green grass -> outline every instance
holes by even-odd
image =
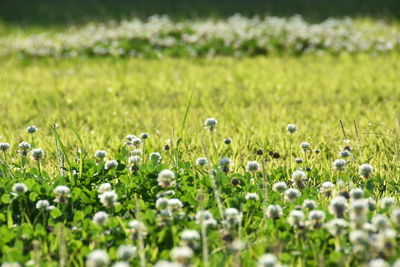
[[[200,229],[191,218],[200,209],[209,209],[220,222],[220,217],[212,181],[206,170],[194,165],[195,159],[209,154],[213,168],[218,169],[217,160],[227,155],[234,163],[230,173],[216,172],[216,180],[223,207],[235,207],[244,213],[240,238],[236,228],[228,230],[221,223],[217,229],[209,230],[210,266],[231,265],[240,258],[243,266],[252,266],[264,252],[274,252],[282,263],[293,266],[342,265],[357,266],[364,261],[353,254],[347,235],[340,240],[333,237],[324,229],[295,231],[286,221],[288,213],[308,198],[316,199],[320,208],[327,213],[327,221],[333,218],[328,212],[329,199],[317,192],[322,182],[344,180],[347,190],[353,187],[363,187],[366,197],[394,196],[398,202],[399,126],[397,116],[400,97],[399,83],[400,55],[393,53],[376,56],[364,55],[277,57],[194,59],[166,59],[160,60],[97,58],[20,60],[14,57],[3,58],[0,75],[1,113],[0,128],[1,141],[12,145],[10,152],[2,153],[2,175],[0,185],[1,202],[0,207],[1,261],[25,262],[35,258],[43,266],[60,266],[63,259],[62,252],[67,250],[67,266],[82,266],[88,253],[96,248],[107,249],[112,260],[116,260],[116,248],[125,242],[141,246],[126,230],[128,222],[134,218],[143,220],[148,228],[148,236],[144,239],[146,258],[149,266],[160,259],[168,259],[170,249],[179,244],[179,234],[185,229]],[[184,211],[188,216],[165,227],[157,226],[155,203],[157,193],[164,191],[157,184],[156,177],[159,172],[170,167],[177,175],[176,197],[184,203]],[[134,174],[125,169],[129,152],[124,143],[126,134],[138,134],[146,132],[151,135],[142,148],[146,154],[157,150],[164,157],[161,164],[145,160]],[[289,181],[291,173],[298,167],[308,168],[308,181],[300,199],[293,203],[284,203],[281,196],[270,188],[277,181]],[[35,135],[35,145],[44,149],[47,155],[38,170],[36,162],[28,160],[28,169],[21,169],[17,144],[22,141],[31,141],[24,128],[33,124],[40,128]],[[111,219],[106,226],[95,226],[90,220],[95,212],[105,209],[98,200],[97,187],[104,182],[110,182],[118,194],[120,205],[107,210]],[[34,206],[38,199],[54,199],[53,188],[60,184],[68,185],[72,191],[68,205],[52,203],[58,207],[50,213],[37,212]],[[343,172],[333,171],[332,165],[345,138],[350,139],[354,157]],[[238,256],[230,251],[220,237],[222,229],[246,242],[247,248]],[[249,160],[266,161],[267,197],[263,195],[261,172],[252,175],[244,170]],[[93,155],[97,149],[106,149],[109,159],[118,159],[120,164],[117,170],[105,171],[102,164],[96,166]],[[263,202],[282,204],[285,216],[277,221],[263,220]],[[57,123],[61,153],[65,155],[65,177],[60,177],[52,124]],[[295,165],[294,157],[305,157],[298,145],[303,141],[310,142],[312,149],[320,148],[321,154],[311,153],[303,164]],[[367,162],[374,166],[374,175],[369,179],[359,179],[358,165]],[[15,197],[10,193],[15,182],[25,182],[30,190],[23,196]],[[204,120],[210,117],[218,118],[217,131],[212,135],[203,128]],[[282,156],[278,159],[255,155],[257,149],[277,151]],[[257,192],[263,200],[252,204],[243,200],[247,192]],[[399,247],[379,255],[392,263],[399,254]],[[296,123],[300,131],[291,139],[285,130],[288,123]],[[193,261],[194,266],[202,266],[202,254],[199,248]],[[172,150],[162,151],[167,139],[172,139]],[[235,177],[241,180],[241,187],[234,187],[229,183]],[[340,241],[345,250],[335,251],[334,241]],[[223,145],[223,138],[233,138],[232,146]],[[378,208],[379,213],[390,214],[390,210]],[[139,266],[139,258],[134,258],[132,265]],[[370,256],[377,256],[371,248]],[[175,145],[180,138],[179,150]],[[371,212],[369,218],[378,212]]]

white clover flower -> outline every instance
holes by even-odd
[[[107,191],[111,191],[112,189],[112,187],[110,183],[104,183],[100,185],[98,189],[98,190],[99,193],[103,193]]]
[[[98,150],[94,153],[94,157],[99,159],[103,159],[107,157],[107,152],[103,150]]]
[[[294,227],[301,228],[304,226],[305,215],[303,211],[299,210],[292,210],[289,214],[287,219],[289,224]]]
[[[329,221],[326,225],[327,230],[334,236],[338,236],[343,235],[348,227],[348,223],[343,219],[334,219],[330,221]]]
[[[54,189],[54,193],[57,195],[65,195],[69,194],[70,190],[70,188],[68,186],[60,185],[58,186]]]
[[[181,233],[180,237],[182,242],[182,245],[191,247],[192,248],[198,247],[197,246],[197,244],[200,239],[200,234],[195,230],[185,230]]]
[[[323,182],[320,188],[320,192],[324,194],[325,196],[330,197],[332,194],[333,189],[334,191],[335,186],[332,182],[326,181],[324,182]]]
[[[130,267],[130,264],[127,262],[121,261],[117,261],[119,262],[115,262],[111,267]]]
[[[359,174],[361,178],[368,178],[372,176],[373,171],[373,167],[369,164],[362,164],[359,168]]]
[[[256,161],[249,161],[246,166],[246,170],[249,172],[255,172],[259,171],[260,167],[260,164]]]
[[[313,210],[317,207],[317,204],[315,200],[307,199],[306,198],[303,202],[302,206],[304,209]]]
[[[201,157],[202,158],[198,158],[196,161],[196,164],[200,166],[204,166],[208,164],[208,162],[207,158]]]
[[[153,266],[156,267],[184,267],[181,263],[175,262],[166,261],[162,260],[163,261],[159,261]]]
[[[147,233],[147,229],[143,222],[136,220],[132,220],[134,221],[130,221],[128,225],[129,225],[130,229],[133,234],[137,234],[146,235]]]
[[[274,182],[272,189],[274,190],[272,191],[278,192],[282,192],[286,190],[287,188],[287,184],[284,182],[276,182],[275,184]]]
[[[388,229],[390,225],[389,224],[389,220],[387,216],[382,214],[376,214],[372,219],[372,224],[378,231],[382,231]]]
[[[45,154],[44,150],[40,148],[36,148],[31,151],[31,156],[33,160],[38,161],[44,158],[45,156]]]
[[[135,156],[131,156],[129,159],[129,163],[133,165],[135,165],[139,163],[140,163],[141,159],[141,157],[136,155]]]
[[[86,262],[86,267],[104,267],[108,266],[110,260],[109,259],[108,255],[104,250],[99,249],[92,251],[88,256]]]
[[[18,144],[18,147],[21,149],[26,150],[31,149],[31,144],[30,144],[27,142],[22,142]]]
[[[384,260],[380,258],[376,259],[372,259],[368,264],[368,267],[390,267],[390,265]]]
[[[391,219],[393,223],[397,226],[400,226],[400,208],[396,208],[392,210]]]
[[[225,215],[226,220],[228,224],[232,225],[240,223],[242,216],[236,208],[227,208],[224,213]]]
[[[60,185],[54,189],[54,194],[55,192],[56,197],[54,200],[54,202],[62,204],[64,204],[68,203],[68,199],[70,196],[70,189],[68,186]]]
[[[221,159],[220,158],[219,165],[222,167],[229,166],[231,164],[231,160],[229,158],[225,157]]]
[[[350,232],[349,237],[350,241],[353,245],[358,246],[362,245],[362,246],[368,243],[368,235],[365,231],[359,230],[354,230]]]
[[[141,149],[135,149],[131,151],[131,156],[141,156],[143,153]]]
[[[47,200],[40,200],[38,201],[37,201],[36,205],[36,209],[43,210],[47,210],[50,205],[49,201]]]
[[[277,267],[279,266],[277,257],[273,254],[268,253],[263,255],[258,259],[257,266],[260,267]]]
[[[376,208],[376,201],[374,199],[370,198],[368,198],[367,201],[367,203],[369,211],[374,211]]]
[[[205,126],[204,128],[210,131],[211,132],[212,132],[216,130],[216,125],[217,127],[218,121],[214,118],[210,118],[206,119],[206,120],[204,124]]]
[[[341,151],[340,150],[339,155],[341,157],[346,158],[351,156],[351,152],[345,149]]]
[[[12,191],[17,194],[20,195],[21,195],[27,192],[28,190],[27,186],[23,183],[15,183],[12,188]]]
[[[178,211],[183,207],[183,203],[178,199],[169,199],[168,202],[168,209],[172,211]]]
[[[176,247],[171,250],[171,258],[177,261],[182,262],[187,262],[192,258],[194,254],[191,248],[186,246],[182,246],[180,247]]]
[[[380,207],[383,209],[390,209],[395,203],[395,199],[392,197],[385,197],[380,200]]]
[[[117,252],[117,257],[122,260],[127,261],[128,261],[134,258],[136,254],[137,250],[138,249],[134,246],[130,245],[122,245],[118,247]]]
[[[267,207],[266,216],[269,218],[273,219],[277,219],[283,216],[283,212],[281,206],[277,204],[272,204]]]
[[[26,128],[26,132],[32,134],[38,131],[37,127],[33,125],[31,126],[30,126]]]
[[[313,221],[323,222],[325,219],[325,213],[323,211],[319,210],[311,210],[309,214],[308,215],[309,219]]]
[[[167,208],[168,204],[168,199],[164,198],[160,197],[162,198],[158,198],[156,201],[156,208],[160,210],[163,209]]]
[[[259,197],[257,193],[247,193],[245,197],[246,200],[251,201],[258,201],[259,199]]]
[[[168,169],[164,169],[166,170],[162,170],[158,175],[157,182],[158,180],[158,185],[164,188],[173,187],[176,185],[175,178],[175,173]]]
[[[213,226],[217,225],[217,222],[213,217],[212,213],[207,210],[200,210],[202,211],[198,211],[195,216],[196,222],[196,223],[201,225],[202,223],[206,226]]]
[[[21,267],[21,265],[19,263],[15,262],[3,262],[0,266],[3,267]]]
[[[344,170],[346,166],[347,162],[345,160],[341,159],[336,159],[333,163],[333,165],[332,163],[334,169],[339,170]]]
[[[133,146],[137,148],[138,147],[142,144],[142,139],[138,137],[134,136],[132,137],[131,135],[131,139],[126,138],[128,139],[128,143],[127,144],[131,146]]]
[[[92,219],[92,220],[95,224],[99,224],[98,225],[107,223],[109,215],[105,212],[104,211],[100,211],[96,213],[95,213]]]
[[[368,209],[368,205],[367,200],[363,199],[358,199],[351,202],[351,218],[356,225],[360,225],[364,224],[365,220],[365,216]]]
[[[329,206],[329,211],[330,213],[338,218],[343,218],[345,213],[347,209],[347,201],[344,197],[340,196],[339,196],[332,199]]]
[[[28,151],[31,149],[31,145],[27,142],[21,142],[19,145],[20,150],[19,151],[20,155],[22,156],[26,156],[28,155]]]
[[[156,162],[160,162],[162,159],[162,157],[160,153],[158,152],[154,152],[150,153],[150,157],[149,155],[150,160],[155,160]]]
[[[118,164],[119,163],[115,160],[108,160],[105,164],[104,168],[107,170],[108,170],[112,169],[117,168]]]
[[[107,191],[99,195],[100,202],[102,203],[104,207],[109,208],[111,208],[120,203],[117,202],[118,196],[118,194],[113,190],[109,190],[111,191]]]
[[[352,200],[361,199],[364,197],[364,191],[360,188],[353,188],[355,189],[351,189],[349,193]]]
[[[301,194],[299,190],[294,188],[291,188],[287,189],[284,193],[284,199],[288,201],[294,201],[301,196]]]
[[[294,124],[288,124],[287,127],[287,131],[289,134],[293,134],[297,132],[298,130],[297,126]]]
[[[311,146],[310,145],[308,142],[301,142],[300,147],[301,148],[304,150],[309,150]]]
[[[306,173],[305,172],[300,170],[296,170],[292,175],[291,177],[291,181],[296,188],[303,189],[305,186],[305,181],[307,177]]]

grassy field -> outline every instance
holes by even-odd
[[[379,257],[393,264],[399,254],[398,238],[388,234],[399,226],[398,211],[387,197],[398,203],[399,120],[398,116],[400,56],[396,53],[375,55],[305,55],[300,57],[280,56],[247,58],[179,59],[166,58],[161,60],[104,58],[48,59],[21,59],[14,56],[1,59],[0,90],[2,98],[0,128],[1,142],[11,143],[10,149],[2,149],[1,177],[0,232],[1,262],[23,262],[28,266],[84,266],[107,266],[109,262],[103,255],[87,254],[96,249],[107,251],[112,262],[119,260],[129,261],[134,266],[150,266],[163,259],[170,260],[170,250],[180,244],[192,246],[195,256],[186,251],[172,251],[172,258],[184,266],[190,262],[195,266],[254,266],[264,252],[274,253],[282,264],[293,266],[354,266],[364,264]],[[337,233],[335,226],[320,227],[325,222],[336,222],[341,218],[329,204],[339,194],[350,194],[345,215],[346,234]],[[150,137],[139,147],[142,151],[141,163],[129,158],[134,147],[126,145],[125,135],[147,133]],[[304,209],[305,218],[292,212],[304,203],[304,199],[313,199],[326,215],[326,220],[307,219],[311,211]],[[356,199],[361,197],[354,188],[363,188],[365,199],[372,198],[378,202],[377,208],[354,217]],[[35,160],[20,156],[21,150],[18,145],[22,140],[44,149],[46,156]],[[273,184],[280,181],[301,190],[301,196],[290,201],[282,194],[273,190]],[[345,145],[353,147],[344,170],[335,170],[331,165]],[[199,210],[209,210],[218,222],[217,226],[206,229],[203,221],[193,219]],[[117,194],[119,205],[112,195],[108,201],[98,192],[100,185],[109,182]],[[118,168],[105,167],[105,162],[92,156],[99,148],[107,151],[107,160],[118,160]],[[117,247],[124,244],[137,246],[137,256],[132,259],[122,256]],[[162,197],[182,200],[183,209],[170,203],[165,211],[155,200]],[[273,203],[282,206],[284,216],[273,220],[267,207]],[[372,164],[374,174],[359,178],[359,166],[364,163]],[[217,131],[211,132],[204,129],[204,120],[213,117],[218,120]],[[160,182],[160,178],[171,179],[169,175],[158,175],[163,169],[170,169],[175,173],[169,188]],[[348,233],[369,234],[370,241],[357,243]],[[47,199],[54,205],[54,209],[36,208],[39,199]],[[109,215],[107,223],[103,223],[93,215],[104,209]],[[217,162],[225,156],[233,161],[229,171]],[[198,157],[207,157],[211,165],[202,167],[195,164]],[[186,239],[180,236],[185,229],[198,230],[202,239],[191,232]],[[289,135],[286,128],[291,122],[298,126],[297,134]],[[292,175],[299,167],[308,178],[297,180]],[[246,168],[247,162],[256,160],[261,166],[252,171]],[[33,135],[24,131],[28,125],[36,125],[40,130]],[[135,219],[145,222],[147,230],[129,222]],[[161,162],[149,157],[150,152],[160,152]],[[223,212],[230,207],[237,209],[243,216]],[[357,220],[368,222],[372,220],[370,233]],[[376,214],[392,215],[392,223],[387,222]],[[67,192],[54,188],[58,185],[68,185],[71,191]],[[300,142],[310,142],[310,149],[300,149]],[[251,201],[246,193],[256,193],[259,200]],[[17,182],[26,184],[28,191],[14,186]],[[279,159],[269,156],[268,151],[279,152]],[[224,144],[224,138],[232,138],[232,145]],[[326,180],[334,183],[333,188],[323,184]],[[265,151],[263,155],[255,154],[258,149]],[[173,189],[175,195],[169,195],[167,189]],[[302,158],[302,163],[296,163],[294,158]],[[127,256],[134,250],[128,247]],[[94,258],[105,263],[94,263]],[[59,126],[54,132],[54,122]],[[167,143],[171,150],[164,150]]]

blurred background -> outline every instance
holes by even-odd
[[[2,0],[0,4],[0,25],[3,25],[0,33],[7,34],[7,26],[29,28],[55,28],[70,25],[86,23],[90,21],[106,21],[112,19],[120,20],[126,18],[134,17],[145,18],[154,14],[165,14],[175,20],[210,17],[226,17],[236,13],[248,16],[258,15],[289,16],[300,14],[309,22],[318,22],[330,17],[370,17],[388,20],[397,20],[400,16],[400,0],[245,0],[142,0],[55,0]]]

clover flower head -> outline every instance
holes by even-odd
[[[98,159],[103,159],[107,157],[107,152],[104,150],[98,150],[94,153],[94,157]]]
[[[274,190],[272,191],[278,192],[282,192],[286,190],[287,188],[287,184],[284,182],[276,182],[275,184],[274,182],[272,189]]]
[[[284,199],[288,201],[294,201],[298,198],[299,198],[301,194],[299,190],[294,188],[291,188],[287,189],[284,193]]]
[[[274,254],[268,253],[263,255],[258,259],[257,266],[258,267],[275,267],[279,266],[277,257]]]
[[[255,172],[259,171],[260,167],[260,164],[256,161],[249,161],[246,166],[246,170],[249,172]]]
[[[361,178],[368,178],[372,176],[373,171],[373,167],[369,164],[362,164],[359,168],[359,174]]]
[[[111,191],[112,189],[112,187],[110,183],[104,183],[100,185],[98,189],[98,190],[99,193],[103,193],[107,191]]]
[[[135,257],[137,250],[138,249],[134,246],[130,245],[122,245],[118,247],[117,252],[117,257],[122,260],[127,261],[128,261]]]
[[[36,202],[36,209],[43,210],[47,210],[49,208],[50,204],[48,200],[40,200]]]
[[[109,215],[105,212],[104,211],[100,211],[96,213],[95,213],[92,219],[92,220],[95,224],[99,224],[98,225],[107,223]]]
[[[216,129],[216,125],[217,127],[218,121],[214,118],[209,118],[205,120],[204,125],[206,127],[203,127],[211,132],[215,131]]]
[[[196,160],[196,165],[203,166],[207,165],[208,163],[208,162],[207,158],[201,157]]]
[[[107,191],[99,195],[100,202],[102,203],[104,207],[109,208],[115,207],[113,206],[120,204],[117,202],[118,196],[118,194],[113,190],[109,190],[111,191]]]
[[[110,260],[109,259],[108,255],[104,250],[98,249],[93,251],[88,255],[86,262],[86,266],[89,267],[104,267],[108,266]]]
[[[332,163],[334,169],[337,170],[344,170],[346,166],[347,162],[343,159],[336,159],[333,163],[333,165]]]
[[[17,194],[20,195],[21,195],[27,192],[28,190],[27,186],[23,183],[15,183],[12,188],[12,191]]]
[[[105,170],[109,170],[112,169],[117,168],[118,164],[117,160],[109,160],[105,163],[104,168]]]
[[[297,126],[294,124],[288,124],[287,127],[287,131],[289,134],[293,134],[297,132],[298,130]]]
[[[277,204],[271,204],[267,207],[266,216],[269,218],[273,219],[277,219],[283,216],[283,212],[281,206]]]
[[[34,125],[27,127],[26,130],[27,133],[32,134],[38,131],[38,128],[35,126]]]
[[[150,160],[155,160],[156,162],[160,162],[162,159],[162,157],[160,153],[158,152],[151,152],[149,156]]]
[[[168,169],[163,169],[158,175],[157,182],[158,180],[158,185],[164,188],[174,187],[176,185],[175,178],[175,173]]]
[[[43,149],[39,148],[34,148],[36,149],[31,150],[31,156],[33,160],[38,161],[44,158],[45,157],[45,153]]]
[[[251,201],[258,201],[259,199],[259,197],[257,193],[247,193],[245,197],[246,200]]]

